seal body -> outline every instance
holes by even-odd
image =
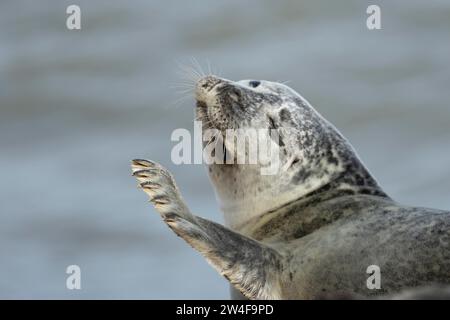
[[[197,116],[202,122],[204,129],[212,128],[224,132],[229,129],[264,128],[277,131],[277,139],[271,142],[276,148],[282,170],[273,175],[261,175],[260,164],[212,163],[207,167],[225,218],[226,227],[193,215],[185,204],[171,175],[160,165],[147,160],[134,160],[132,164],[134,174],[164,220],[176,233],[202,254],[211,265],[229,280],[238,297],[254,299],[315,299],[334,294],[348,294],[369,297],[437,283],[446,284],[450,282],[450,213],[445,211],[404,206],[397,203],[385,193],[363,164],[347,140],[302,97],[290,88],[282,84],[264,81],[246,80],[235,82],[213,76],[208,76],[199,80],[196,88]],[[369,286],[370,267],[376,267],[379,286]],[[226,154],[233,153],[226,142],[215,139]]]
[[[450,240],[450,221],[448,212],[437,210],[401,206],[390,200],[368,195],[350,195],[316,202],[319,198],[311,201],[299,202],[273,213],[267,222],[250,227],[244,233],[264,243],[269,243],[287,259],[287,268],[282,272],[285,283],[282,296],[290,298],[313,299],[334,292],[358,294],[364,296],[371,296],[396,292],[406,288],[412,288],[427,285],[431,283],[448,283],[450,275],[450,251],[448,247]],[[369,289],[366,284],[369,275],[366,271],[372,264],[380,268],[381,285],[379,289]]]

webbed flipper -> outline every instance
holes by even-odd
[[[275,249],[227,228],[221,225],[191,214],[181,197],[179,190],[175,183],[171,174],[159,164],[146,160],[132,160],[133,175],[140,181],[140,186],[150,197],[151,201],[166,223],[175,233],[203,255],[210,264],[247,298],[252,299],[277,299],[281,297],[279,276],[283,267],[281,256]]]

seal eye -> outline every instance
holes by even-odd
[[[255,88],[259,86],[261,82],[259,81],[253,80],[249,82],[249,86],[253,88]]]

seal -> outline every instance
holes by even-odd
[[[450,212],[433,209],[409,207],[398,203],[386,194],[364,165],[349,142],[300,95],[286,85],[274,82],[250,80],[232,81],[211,75],[198,80],[195,87],[196,113],[204,128],[213,128],[221,130],[244,128],[265,128],[277,131],[279,138],[277,142],[280,161],[284,169],[273,176],[260,175],[259,165],[235,164],[209,164],[208,171],[225,218],[225,226],[193,215],[183,200],[171,174],[160,165],[151,161],[138,159],[132,161],[133,174],[169,227],[195,249],[247,299],[316,299],[326,295],[347,294],[368,297],[393,294],[399,291],[435,283],[446,284],[450,283]],[[369,265],[378,267],[381,286],[374,288],[368,285],[371,275],[367,273]]]

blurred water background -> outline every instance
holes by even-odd
[[[236,80],[246,78],[287,81],[348,137],[368,167],[392,197],[408,204],[450,209],[450,40],[450,1],[443,1],[302,1],[117,1],[113,0],[25,1],[0,1],[0,298],[207,298],[228,298],[228,285],[205,261],[164,225],[130,175],[129,160],[138,157],[152,158],[172,170],[188,203],[194,212],[213,220],[223,222],[204,168],[198,165],[176,167],[170,160],[170,133],[177,128],[193,128],[193,98],[176,103],[180,95],[174,87],[179,81],[177,61],[189,65],[195,57],[205,69],[208,61],[225,77]],[[66,30],[66,6],[75,3],[82,8],[82,28],[79,32]],[[366,28],[366,9],[369,4],[380,4],[382,12],[382,30],[370,31]],[[65,268],[73,263],[82,268],[82,290],[67,291]]]

